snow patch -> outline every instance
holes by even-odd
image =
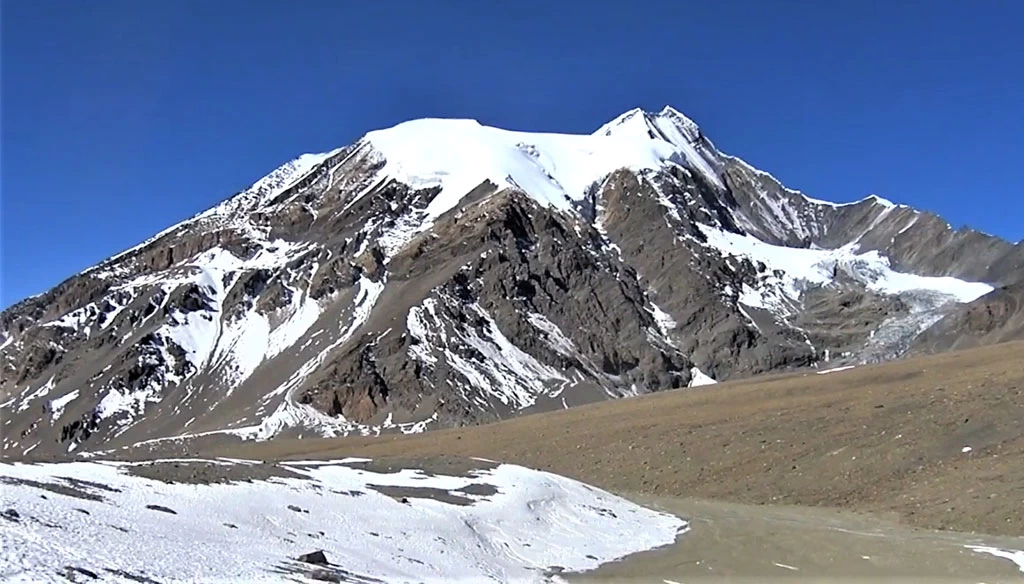
[[[330,353],[350,340],[369,317],[384,288],[384,283],[371,280],[364,275],[357,283],[349,321],[341,330],[338,338],[320,351],[300,367],[282,384],[263,399],[283,394],[283,399],[274,412],[265,419],[257,426],[235,429],[231,432],[247,439],[266,440],[272,438],[289,428],[309,428],[326,437],[345,435],[362,427],[340,416],[330,417],[306,404],[300,404],[293,399],[291,393],[311,374],[317,370]]]
[[[19,413],[28,409],[33,401],[46,396],[55,387],[55,376],[51,376],[47,381],[31,393],[24,397],[16,410]]]
[[[463,378],[475,392],[463,395],[482,408],[489,408],[488,398],[494,398],[503,404],[514,409],[521,409],[532,406],[541,395],[557,395],[570,381],[556,369],[541,362],[523,351],[506,337],[489,314],[476,303],[465,306],[467,312],[475,315],[480,327],[462,323],[452,323],[449,331],[439,313],[437,299],[427,299],[422,306],[411,309],[407,321],[409,333],[417,342],[410,347],[410,356],[432,366],[441,358]],[[555,326],[540,315],[528,317],[533,325],[548,334],[548,342],[565,350],[572,350],[572,345]]]
[[[773,562],[774,566],[782,568],[793,571],[797,571],[800,569],[799,568],[789,565],[777,562]]]
[[[293,345],[313,326],[320,317],[321,311],[315,299],[308,297],[305,291],[295,291],[292,297],[292,303],[288,310],[289,317],[270,333],[265,357],[269,359],[279,354]]]
[[[237,319],[225,324],[212,361],[213,367],[220,370],[222,383],[224,383],[226,395],[230,395],[232,391],[246,381],[264,361],[270,340],[270,324],[266,317],[252,309]]]
[[[380,474],[348,466],[345,461],[291,462],[284,468],[302,477],[205,485],[171,484],[126,474],[126,463],[90,462],[0,465],[0,476],[15,482],[4,489],[5,507],[15,508],[23,520],[0,522],[0,566],[5,574],[19,574],[28,580],[47,580],[69,565],[103,574],[114,569],[162,581],[247,582],[281,580],[280,570],[302,553],[323,549],[329,561],[361,580],[444,582],[465,581],[544,582],[548,568],[558,565],[569,571],[587,570],[629,554],[669,544],[689,526],[676,517],[648,510],[611,494],[564,477],[511,465],[501,465],[464,476],[433,475],[414,470]],[[458,505],[410,493],[404,503],[380,492],[379,487],[429,488],[447,492],[466,502]],[[44,500],[37,488],[17,480],[67,485],[72,481],[103,499],[87,500],[47,492]],[[494,494],[472,495],[470,485],[483,485]],[[100,484],[110,491],[81,485]]]
[[[848,370],[855,368],[855,365],[849,365],[818,371],[815,373],[819,375],[828,374]]]
[[[964,547],[975,552],[989,554],[1001,558],[1009,560],[1018,566],[1021,572],[1024,572],[1024,550],[1003,549],[994,547],[969,545]]]
[[[224,326],[217,344],[217,350],[213,360],[213,366],[221,368],[221,375],[229,394],[251,376],[263,362],[278,355],[298,342],[319,319],[321,312],[319,304],[302,289],[292,291],[289,305],[268,315],[261,314],[254,308]],[[284,319],[275,327],[271,326],[271,318]],[[313,264],[310,276],[316,272],[317,264]]]
[[[429,340],[432,331],[439,336],[444,336],[444,328],[436,313],[436,300],[432,298],[426,298],[420,306],[412,307],[408,314],[406,324],[407,332],[416,342],[410,345],[408,352],[411,357],[429,365],[436,365],[437,359],[432,352]]]
[[[186,352],[186,361],[192,364],[195,372],[201,371],[212,354],[218,340],[220,331],[220,302],[222,298],[216,296],[213,309],[184,313],[178,310],[170,314],[174,324],[162,328],[160,332]]]
[[[51,413],[51,423],[56,423],[61,417],[66,406],[71,402],[78,398],[79,394],[79,390],[76,389],[59,398],[50,401],[49,406]]]
[[[794,302],[798,301],[808,286],[822,286],[833,282],[838,271],[842,271],[865,284],[868,289],[881,294],[897,295],[913,291],[926,290],[946,296],[949,300],[963,303],[970,302],[993,290],[992,286],[984,283],[968,282],[953,277],[929,277],[898,272],[892,269],[888,259],[875,251],[857,253],[857,244],[832,250],[785,247],[766,243],[750,235],[743,235],[700,224],[701,230],[708,240],[708,245],[725,255],[749,259],[756,267],[760,262],[765,266],[757,288],[745,284],[739,299],[743,304],[780,313],[789,313]]]
[[[659,333],[670,345],[674,345],[670,339],[670,333],[678,326],[675,320],[666,312],[653,302],[651,302],[651,308],[647,309],[653,316]]]
[[[691,380],[688,386],[693,387],[703,386],[717,384],[718,382],[708,375],[704,373],[697,367],[692,367],[690,371],[691,375]]]
[[[533,405],[539,396],[550,392],[550,382],[569,382],[558,370],[541,363],[512,343],[501,331],[491,316],[478,305],[474,303],[467,308],[481,317],[485,330],[479,331],[471,327],[463,331],[461,340],[479,351],[483,361],[465,359],[454,351],[445,350],[446,361],[480,391],[488,395],[494,396],[505,405],[520,409]]]
[[[529,313],[527,316],[528,321],[536,328],[542,332],[548,345],[557,352],[563,355],[572,356],[578,353],[576,346],[570,339],[566,337],[562,330],[543,315],[538,313]]]
[[[149,385],[141,389],[133,391],[128,388],[111,387],[97,405],[94,411],[98,419],[102,420],[117,416],[128,416],[120,421],[119,426],[124,427],[130,425],[133,421],[132,417],[140,415],[144,412],[146,403],[155,403],[160,401],[159,387]]]

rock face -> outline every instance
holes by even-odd
[[[629,111],[589,136],[518,133],[489,128],[467,120],[418,120],[369,134],[351,146],[294,160],[223,203],[0,313],[4,456],[105,450],[150,441],[418,431],[431,427],[473,424],[529,412],[799,367],[892,359],[914,349],[959,347],[961,333],[986,343],[1021,335],[1021,327],[1001,324],[1019,313],[1019,290],[1024,278],[1024,248],[971,230],[954,230],[938,217],[874,197],[847,204],[825,203],[786,188],[771,176],[717,150],[692,121],[670,107],[658,112]]]
[[[310,553],[303,554],[297,557],[297,560],[301,562],[318,565],[330,565],[326,557],[326,556],[322,550],[318,550]]]

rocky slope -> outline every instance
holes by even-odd
[[[954,230],[939,217],[873,197],[842,205],[811,199],[716,148],[692,121],[670,107],[656,114],[633,109],[588,136],[521,133],[489,128],[470,120],[418,120],[369,134],[351,146],[294,160],[222,203],[0,314],[4,456],[122,448],[142,441],[421,431],[427,427],[471,424],[522,413],[828,362],[877,361],[896,357],[909,350],[920,334],[962,304],[1023,280],[1024,247],[970,230]]]

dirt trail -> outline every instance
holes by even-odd
[[[588,583],[686,582],[770,582],[777,584],[792,582],[942,582],[977,583],[1024,582],[1024,575],[1009,561],[965,549],[968,544],[996,545],[1024,550],[1024,539],[981,537],[913,529],[853,513],[797,507],[751,506],[685,499],[638,497],[632,498],[648,506],[683,516],[691,520],[691,530],[668,548],[638,554],[586,574],[567,576],[569,582]]]

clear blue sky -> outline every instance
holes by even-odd
[[[1024,40],[1024,3],[1017,1],[683,1],[519,0],[515,2],[272,0],[248,2],[229,0],[3,0],[2,9],[2,307],[39,291],[229,196],[295,155],[348,144],[369,130],[424,116],[468,117],[509,129],[588,132],[634,105],[654,110],[670,103],[696,120],[715,144],[816,197],[845,202],[871,193],[940,213],[956,226],[964,224],[1017,241],[1024,235]]]

